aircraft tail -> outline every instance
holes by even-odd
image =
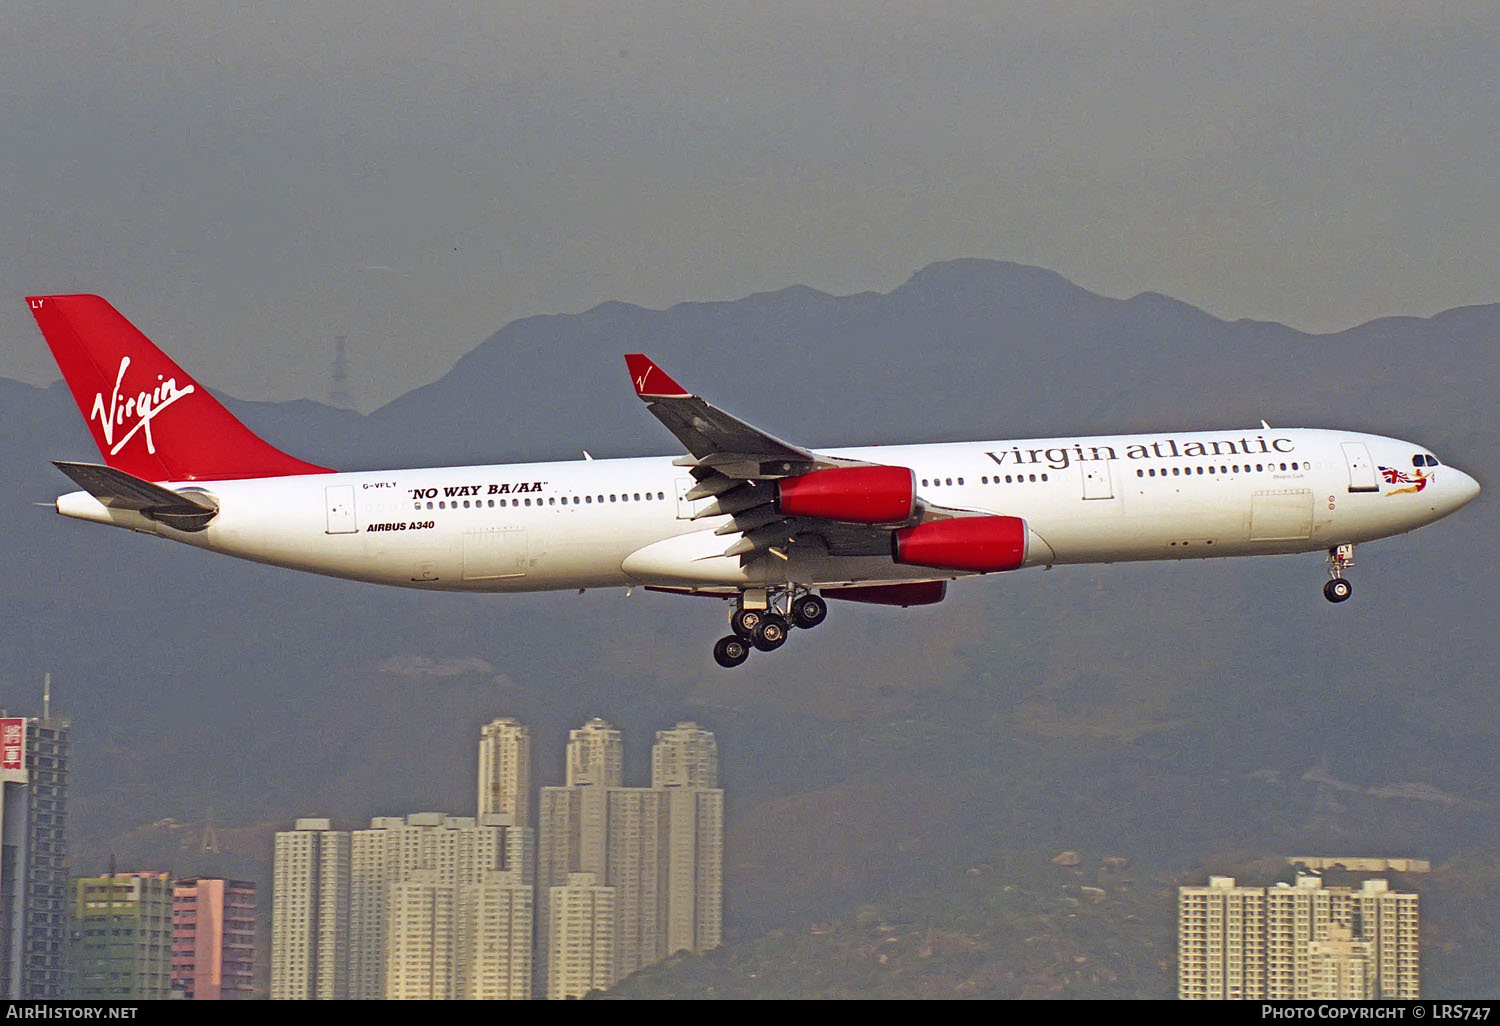
[[[240,479],[330,472],[284,453],[255,435],[101,297],[90,295],[28,297],[28,303],[107,466],[146,481],[175,481]]]

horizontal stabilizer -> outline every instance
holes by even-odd
[[[218,509],[207,496],[191,495],[177,492],[110,467],[101,465],[54,461],[55,466],[107,508],[136,511],[149,518],[188,531],[202,530],[218,514]]]

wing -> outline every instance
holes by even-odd
[[[904,511],[875,523],[842,520],[836,516],[801,516],[783,511],[785,494],[781,482],[822,471],[882,467],[876,464],[821,454],[775,437],[691,394],[642,353],[624,357],[637,393],[651,411],[681,442],[689,454],[673,462],[688,469],[697,484],[684,495],[687,500],[712,499],[694,514],[693,520],[728,515],[731,519],[715,531],[721,535],[741,535],[730,541],[723,555],[749,557],[764,551],[786,558],[786,546],[796,540],[818,540],[833,555],[878,555],[890,553],[890,530],[927,520],[975,515],[979,512],[934,507],[916,498],[912,488]]]

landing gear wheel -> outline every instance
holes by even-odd
[[[726,668],[733,668],[743,664],[748,658],[751,649],[745,640],[736,635],[732,635],[720,639],[714,646],[714,658],[719,665]]]
[[[766,613],[755,628],[752,640],[754,647],[762,651],[773,651],[785,643],[788,632],[788,622],[777,613]]]
[[[758,609],[738,608],[731,614],[730,624],[732,631],[742,639],[748,641],[753,639],[757,628],[762,620],[766,615],[766,611]]]
[[[1348,580],[1343,578],[1335,578],[1328,581],[1323,588],[1324,597],[1331,603],[1339,603],[1348,599],[1352,593],[1352,587]]]
[[[827,604],[820,596],[813,594],[807,594],[795,600],[791,605],[791,618],[794,625],[801,629],[810,629],[817,626],[823,622],[827,615]]]

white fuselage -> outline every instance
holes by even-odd
[[[220,510],[207,529],[189,534],[134,513],[107,508],[86,492],[69,493],[56,501],[61,514],[154,533],[228,555],[333,576],[408,587],[501,592],[645,585],[723,591],[791,581],[809,587],[954,578],[963,573],[895,564],[889,554],[840,555],[815,544],[789,547],[788,558],[722,556],[735,535],[715,535],[727,517],[691,518],[707,502],[682,499],[694,480],[669,457],[452,467],[167,484],[209,493]],[[1450,466],[1414,466],[1425,447],[1381,436],[1321,429],[1250,430],[911,445],[825,450],[831,456],[912,468],[919,498],[937,506],[1023,517],[1031,531],[1027,565],[1195,558],[1312,551],[1394,535],[1434,521],[1468,502],[1479,490],[1472,478]]]

